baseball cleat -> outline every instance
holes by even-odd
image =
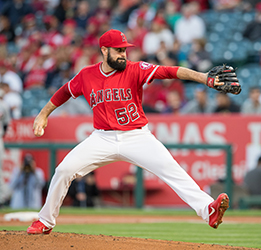
[[[209,225],[214,228],[216,229],[222,223],[222,219],[225,212],[228,209],[229,205],[229,198],[226,193],[221,193],[216,200],[209,204],[208,208],[209,210]]]
[[[34,222],[33,222],[31,226],[29,228],[28,226],[27,233],[30,234],[50,234],[50,233],[52,230],[52,228],[50,228],[46,227],[43,223],[38,220]]]

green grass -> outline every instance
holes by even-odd
[[[205,223],[183,223],[179,222],[175,223],[150,223],[118,224],[112,223],[108,224],[104,224],[58,225],[54,228],[54,231],[59,232],[72,232],[77,233],[98,235],[100,234],[118,236],[146,238],[189,242],[226,245],[246,247],[261,248],[261,224],[231,223],[224,223],[216,230],[210,227]],[[72,214],[113,215],[148,215],[152,216],[163,215],[195,215],[195,219],[197,214],[192,210],[153,209],[137,210],[139,209],[87,209],[71,208],[63,207],[60,214]],[[261,216],[261,210],[230,210],[226,212],[226,216],[240,216],[244,217]],[[13,226],[0,226],[0,230],[26,230],[27,226],[21,226],[17,227]],[[0,210],[3,213],[10,212],[14,210]]]
[[[76,227],[72,225],[61,226],[57,225],[56,231],[71,232],[90,234],[99,234],[119,236],[125,236],[142,238],[146,238],[178,241],[203,243],[228,245],[251,247],[261,247],[261,241],[260,234],[261,232],[260,225],[256,224],[252,225],[248,224],[235,224],[223,225],[217,230],[210,228],[207,224],[193,223],[138,223],[134,224],[105,224],[101,225],[97,224],[85,225],[79,225]]]
[[[59,214],[69,214],[74,215],[72,214],[83,215],[146,215],[150,216],[155,215],[155,216],[168,215],[185,215],[183,216],[189,215],[193,215],[197,216],[195,212],[191,208],[183,209],[173,209],[169,208],[165,209],[159,208],[147,208],[143,209],[129,208],[121,208],[123,207],[115,208],[91,208],[85,209],[87,208],[66,207],[62,207]],[[261,216],[261,210],[226,210],[226,216],[240,216],[244,217],[253,216]],[[13,210],[9,208],[0,209],[0,214],[22,211],[28,211],[27,209],[21,210]],[[29,209],[31,211],[38,211]]]

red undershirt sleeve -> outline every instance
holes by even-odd
[[[58,89],[52,97],[50,101],[57,107],[61,106],[64,103],[68,100],[70,99],[71,95],[68,88],[68,83],[67,83],[64,85],[59,89]]]
[[[153,77],[155,79],[178,79],[177,74],[177,72],[179,68],[179,66],[159,66],[155,73]]]

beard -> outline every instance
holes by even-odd
[[[115,60],[112,59],[110,52],[110,49],[108,52],[107,63],[110,67],[116,70],[122,71],[123,70],[126,68],[126,59],[124,58],[119,58]]]

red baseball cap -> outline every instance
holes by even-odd
[[[103,34],[100,38],[99,41],[99,45],[101,49],[102,46],[106,47],[119,48],[127,47],[131,47],[135,46],[135,45],[128,43],[125,34],[118,30],[111,29]]]
[[[73,19],[66,19],[63,23],[64,26],[67,26],[76,27],[77,25],[76,21]]]

